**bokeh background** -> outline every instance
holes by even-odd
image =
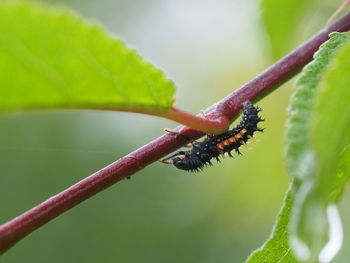
[[[266,120],[263,126],[267,128],[265,133],[257,135],[261,142],[251,144],[253,150],[243,149],[244,156],[226,160],[199,173],[191,174],[157,162],[136,174],[130,179],[117,184],[62,215],[24,239],[1,258],[1,262],[15,263],[20,262],[126,262],[130,263],[143,262],[202,262],[243,262],[252,251],[260,246],[269,235],[290,180],[285,171],[285,164],[283,159],[285,122],[288,115],[286,110],[292,90],[292,80],[258,103]],[[125,41],[145,58],[164,70],[178,87],[176,97],[178,106],[193,113],[205,108],[234,90],[259,73],[274,61],[269,41],[260,20],[261,9],[258,1],[248,0],[180,0],[176,1],[156,0],[86,0],[62,1],[56,0],[49,3],[68,6],[87,18],[101,23],[112,33]],[[0,208],[0,224],[5,222],[34,206],[90,174],[163,134],[163,128],[177,126],[172,122],[149,116],[117,112],[81,111],[43,111],[0,115]],[[305,26],[298,25],[284,50],[290,49],[301,43],[323,26],[327,19],[341,1],[323,0],[305,7],[305,11],[300,17],[300,21],[305,21]],[[342,199],[341,210],[346,234],[344,247],[334,262],[346,262],[350,245],[350,228],[346,225],[350,218],[350,194]]]

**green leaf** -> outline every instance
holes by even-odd
[[[344,150],[350,143],[350,73],[350,41],[348,37],[348,41],[340,49],[332,62],[321,83],[316,99],[313,127],[311,134],[313,134],[312,138],[319,164],[319,172],[320,188],[324,195],[328,195],[333,189],[335,184],[339,185],[339,180],[344,181],[342,177],[337,176],[338,166],[342,166],[343,177],[348,177],[348,167],[344,166],[344,157],[349,162],[349,155],[347,151],[340,157]],[[338,162],[342,157],[343,166]],[[349,37],[350,33],[345,34]],[[343,34],[335,34],[339,36]]]
[[[350,40],[350,33],[333,33],[330,40],[323,44],[314,56],[314,60],[306,66],[304,68],[300,76],[296,82],[296,90],[292,97],[291,103],[289,107],[290,117],[287,123],[287,129],[286,140],[288,144],[286,153],[287,161],[287,167],[290,174],[294,177],[303,177],[300,166],[304,159],[310,147],[310,140],[313,133],[310,132],[313,117],[313,107],[318,86],[323,75],[326,70],[331,59],[334,54],[346,41]]]
[[[246,262],[247,263],[263,263],[268,262],[291,263],[298,262],[294,257],[288,243],[288,227],[290,214],[293,201],[293,195],[291,190],[289,190],[285,198],[283,206],[277,218],[277,221],[272,233],[271,237],[266,241],[263,247],[253,252]]]
[[[342,152],[340,155],[338,165],[338,169],[336,174],[336,178],[334,180],[333,188],[331,189],[331,193],[330,198],[333,202],[337,201],[343,192],[347,182],[350,178],[350,146],[347,146]]]
[[[273,58],[276,59],[280,57],[286,53],[291,46],[290,46],[293,35],[292,31],[293,32],[300,19],[300,17],[304,12],[304,8],[313,0],[261,0],[262,14],[262,19],[265,29],[269,36],[271,45],[271,50]]]
[[[294,256],[288,240],[296,240],[300,243],[304,243],[311,253],[310,257],[317,258],[322,250],[327,239],[328,228],[327,213],[329,207],[325,199],[330,203],[338,199],[350,174],[350,147],[343,148],[349,144],[350,136],[349,119],[350,115],[349,104],[350,99],[349,94],[343,94],[349,92],[350,80],[347,73],[350,68],[350,33],[334,33],[329,41],[322,45],[320,49],[314,56],[314,60],[305,67],[296,83],[297,89],[293,96],[290,108],[291,116],[287,124],[287,134],[286,138],[289,145],[286,154],[289,173],[296,178],[282,208],[272,235],[266,242],[263,247],[252,254],[246,263],[283,262],[298,262]],[[318,171],[324,167],[328,167],[329,171],[332,171],[331,176],[319,175]],[[325,151],[319,162],[317,160],[318,154],[320,150]],[[320,191],[320,184],[327,188],[326,195]],[[318,107],[314,107],[316,100]],[[326,164],[333,160],[333,164]],[[315,221],[315,212],[318,215]],[[329,146],[335,141],[335,145]],[[314,144],[319,144],[315,148]],[[336,126],[343,122],[339,127]]]
[[[342,231],[337,209],[334,203],[341,193],[348,176],[345,168],[340,165],[339,160],[349,160],[347,151],[341,156],[343,149],[349,144],[350,136],[350,109],[348,103],[350,96],[346,87],[350,85],[350,79],[344,78],[350,67],[346,64],[350,58],[346,54],[350,49],[343,51],[350,44],[350,33],[334,33],[329,41],[324,44],[316,54],[313,62],[306,66],[296,84],[297,88],[290,107],[291,116],[288,122],[287,142],[289,143],[287,154],[288,171],[295,179],[295,200],[290,221],[290,238],[293,250],[297,256],[307,261],[323,258],[330,259],[335,256],[340,246],[331,249],[325,245],[330,242],[330,238],[337,239],[334,243],[341,244],[341,234],[334,235],[328,234],[336,228],[337,234]],[[342,59],[342,53],[346,55]]]
[[[167,79],[162,72],[144,60],[134,51],[126,47],[124,43],[108,34],[102,27],[94,23],[84,21],[81,17],[66,9],[50,7],[29,2],[10,2],[1,2],[0,10],[0,110],[32,109],[49,108],[95,108],[129,110],[166,110],[170,108],[175,89],[173,83]]]

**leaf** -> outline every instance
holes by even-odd
[[[339,184],[339,180],[344,181],[337,173],[339,165],[343,167],[342,172],[344,177],[348,178],[349,174],[343,174],[348,172],[348,167],[344,167],[344,162],[349,161],[349,156],[348,152],[344,152],[342,159],[343,165],[339,164],[340,157],[344,150],[350,143],[350,73],[350,41],[349,39],[339,51],[332,62],[321,83],[319,91],[316,98],[315,114],[315,118],[312,129],[312,141],[314,145],[317,157],[319,161],[319,172],[320,188],[326,196],[332,191],[335,184]],[[336,35],[343,35],[337,33]]]
[[[339,198],[343,192],[347,182],[350,178],[350,146],[347,146],[342,152],[340,155],[339,159],[337,172],[335,176],[333,187],[331,190],[330,199],[335,202],[336,200],[337,202]]]
[[[269,36],[271,45],[271,50],[273,58],[277,59],[283,55],[288,51],[289,45],[293,36],[292,32],[293,32],[300,19],[300,17],[303,13],[305,7],[313,0],[283,0],[285,1],[277,0],[261,0],[262,14],[262,19],[265,29]]]
[[[95,108],[129,110],[166,110],[170,108],[175,88],[172,82],[166,79],[162,72],[143,60],[136,52],[126,47],[122,41],[112,37],[99,25],[85,21],[77,15],[67,9],[60,9],[37,4],[30,2],[1,2],[0,10],[0,110],[34,109],[47,108]]]
[[[287,146],[286,154],[287,160],[287,167],[290,174],[294,177],[301,177],[300,172],[300,164],[305,159],[305,155],[310,146],[310,141],[312,133],[310,132],[313,116],[313,107],[318,86],[321,79],[328,66],[331,59],[334,54],[346,41],[350,40],[350,33],[333,33],[328,41],[321,46],[319,50],[314,56],[314,60],[305,66],[300,76],[296,82],[296,90],[292,97],[291,103],[289,107],[290,117],[287,122],[287,132],[286,136]]]
[[[294,254],[306,261],[318,260],[322,262],[329,262],[336,254],[340,248],[342,241],[341,233],[342,231],[337,209],[334,203],[341,193],[348,175],[338,172],[340,155],[345,146],[349,144],[349,120],[350,108],[346,106],[350,98],[346,88],[350,82],[341,76],[350,68],[345,65],[339,66],[343,71],[333,65],[339,61],[343,49],[350,44],[350,33],[334,33],[329,41],[322,46],[315,56],[313,62],[306,66],[296,84],[297,90],[294,95],[290,109],[291,116],[288,122],[287,141],[289,145],[287,152],[288,171],[295,179],[295,200],[290,221],[290,239]],[[340,245],[331,248],[325,244],[329,243],[331,238],[334,243]],[[332,74],[338,74],[335,79],[341,79],[342,83],[337,83]],[[337,231],[337,235],[329,234],[330,231]],[[350,57],[345,57],[340,61],[346,61]]]
[[[319,256],[318,252],[323,249],[323,242],[320,238],[324,235],[319,231],[326,226],[323,218],[327,218],[328,205],[324,206],[323,200],[331,196],[330,202],[337,200],[342,192],[345,184],[350,175],[350,147],[343,149],[348,143],[350,127],[346,124],[350,116],[346,109],[342,114],[342,108],[350,98],[341,93],[347,91],[350,84],[349,78],[343,76],[350,67],[344,64],[350,62],[350,49],[349,45],[350,33],[334,33],[329,41],[322,45],[320,49],[314,56],[314,60],[305,67],[296,83],[297,89],[293,96],[290,108],[291,116],[288,121],[286,138],[289,145],[286,154],[289,173],[296,178],[286,198],[272,235],[265,243],[262,248],[254,252],[248,259],[247,263],[281,262],[298,262],[294,256],[288,241],[293,237],[300,238],[315,257]],[[318,163],[314,158],[314,143],[322,142],[320,147],[327,153],[321,162],[321,166],[328,162],[329,146],[334,139],[334,127],[342,120],[346,120],[344,126],[345,130],[339,131],[338,136],[347,136],[340,145],[334,146],[333,157],[337,161],[336,166],[332,166],[332,180],[323,179],[329,193],[321,196],[319,186],[321,182],[317,180]],[[314,211],[319,214],[320,225],[315,225],[316,221]],[[317,187],[313,184],[309,187],[310,178],[316,181]],[[341,87],[339,92],[331,95],[337,87]],[[316,112],[314,107],[315,101],[319,103]],[[329,89],[319,87],[322,82]],[[327,71],[330,63],[337,66],[331,66],[331,70]],[[344,100],[342,104],[335,103],[339,100]],[[330,114],[326,119],[322,118],[328,114]],[[328,101],[328,96],[334,98]],[[311,214],[311,229],[309,223]],[[328,134],[323,133],[325,128]],[[345,137],[336,137],[340,140]],[[316,116],[317,122],[313,124]],[[319,96],[319,90],[323,90]],[[340,66],[343,70],[338,71]],[[338,72],[337,76],[332,75]],[[323,100],[327,101],[325,105]]]
[[[246,263],[261,263],[270,262],[289,263],[298,262],[294,257],[288,243],[288,226],[291,209],[293,201],[293,195],[291,190],[289,190],[286,195],[283,206],[277,218],[276,224],[274,228],[271,237],[264,243],[263,247],[253,252],[249,258],[247,259]]]

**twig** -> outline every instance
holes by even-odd
[[[187,143],[181,136],[174,136],[166,134],[124,157],[49,199],[12,220],[0,226],[0,254],[3,253],[21,239],[38,228],[64,212],[97,193],[119,181],[131,175],[168,154],[174,151]],[[344,16],[332,25],[324,29],[310,40],[273,65],[255,78],[220,101],[206,110],[206,115],[219,116],[231,120],[238,112],[242,108],[242,103],[248,100],[255,101],[261,98],[292,77],[300,70],[302,66],[309,62],[321,44],[327,40],[329,33],[336,31],[341,32],[350,30],[350,13]],[[180,126],[175,130],[179,130],[190,138],[195,139],[201,137],[203,133],[184,126]]]

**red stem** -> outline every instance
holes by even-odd
[[[218,115],[218,111],[214,111],[210,112],[204,114],[206,115],[202,117],[196,116],[198,115],[193,115],[173,106],[170,111],[165,114],[164,117],[177,122],[188,126],[196,130],[201,131],[212,134],[220,134],[226,131],[229,127],[230,119],[223,115]]]
[[[141,109],[135,108],[130,109],[120,108],[96,108],[102,110],[110,110],[131,112],[157,116],[162,117],[193,128],[193,129],[207,133],[214,134],[220,134],[225,132],[229,127],[230,120],[225,117],[226,116],[215,114],[219,112],[214,112],[207,114],[204,116],[194,115],[190,113],[184,111],[178,108],[173,105],[170,109],[166,110]]]
[[[115,183],[129,176],[177,149],[187,143],[181,136],[175,136],[166,134],[104,168],[67,189],[12,220],[0,226],[0,254],[4,252],[25,236],[69,209]],[[242,103],[248,100],[254,101],[260,98],[293,76],[300,70],[302,66],[309,62],[321,44],[327,40],[329,33],[336,31],[341,32],[350,30],[350,13],[344,16],[335,23],[322,31],[300,47],[273,65],[255,78],[220,101],[206,110],[206,114],[217,116],[221,116],[225,119],[232,119],[242,107]],[[180,125],[177,129],[191,138],[196,139],[202,136],[204,133]]]

